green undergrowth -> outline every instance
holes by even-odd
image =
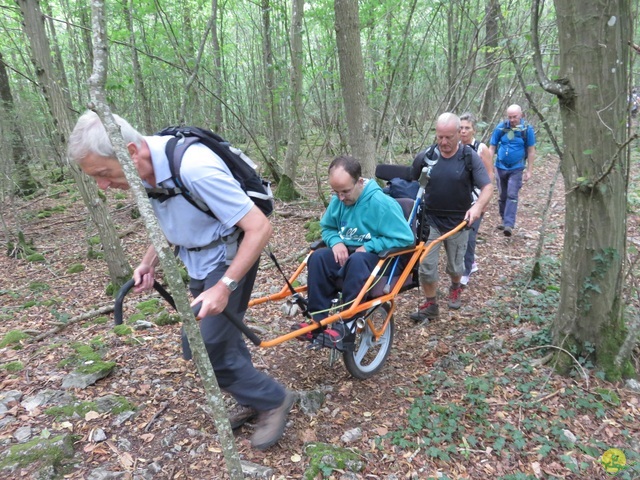
[[[545,376],[538,375],[523,355],[513,354],[508,365],[499,370],[491,370],[479,375],[456,378],[442,371],[435,371],[419,379],[421,394],[414,398],[408,411],[405,426],[378,439],[378,445],[388,442],[405,450],[420,450],[430,458],[447,463],[490,457],[516,462],[523,457],[546,464],[556,462],[575,475],[585,478],[601,467],[598,460],[606,450],[620,445],[604,442],[575,426],[583,423],[585,417],[595,417],[594,424],[599,425],[606,421],[610,411],[621,404],[615,392],[605,389],[588,390],[582,386],[556,388]],[[630,467],[627,471],[621,472],[617,478],[631,480],[637,472],[631,467],[640,465],[640,455],[628,448],[623,449]],[[636,432],[622,425],[638,421],[628,414],[616,432],[625,445],[631,445]],[[407,391],[395,391],[399,395],[407,395]],[[461,386],[465,392],[460,396]]]
[[[626,455],[628,468],[617,474],[616,478],[626,480],[640,477],[640,454],[632,447],[637,430],[627,427],[639,421],[632,411],[623,409],[619,395],[604,382],[604,372],[594,371],[592,350],[576,353],[572,378],[560,377],[551,368],[538,366],[534,361],[548,353],[552,342],[550,326],[559,302],[560,265],[556,259],[542,259],[542,276],[534,281],[519,278],[496,289],[484,312],[472,321],[472,332],[465,332],[466,348],[447,354],[459,363],[458,368],[444,368],[437,362],[430,373],[420,378],[415,388],[420,392],[397,389],[394,394],[411,399],[403,426],[377,439],[378,448],[385,449],[390,444],[407,451],[417,451],[444,466],[469,461],[476,463],[493,459],[502,463],[558,465],[563,474],[578,478],[593,478],[595,473],[602,474],[601,455],[611,448],[621,448]],[[495,478],[506,479],[537,478],[525,472]],[[612,426],[606,434],[594,435],[594,430],[605,429],[610,421]],[[598,384],[594,386],[584,378],[584,371]]]

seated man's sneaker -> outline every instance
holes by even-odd
[[[479,269],[476,262],[473,262],[470,272],[470,274],[472,274],[478,271]]]
[[[460,287],[456,288],[450,287],[448,301],[448,307],[451,309],[459,309],[461,306],[461,300],[462,288]]]
[[[248,421],[254,418],[258,415],[258,411],[251,407],[237,404],[232,408],[228,410],[228,418],[232,429],[236,429],[238,428]]]
[[[320,333],[321,329],[318,329],[311,331],[297,337],[296,338],[301,341],[313,341],[316,336]],[[300,329],[308,327],[311,323],[304,322],[300,322],[295,324],[291,326],[291,331],[294,332]]]
[[[259,450],[263,450],[269,448],[280,440],[284,432],[288,415],[296,399],[297,395],[293,392],[287,390],[285,397],[281,405],[273,409],[259,412],[256,430],[251,438],[251,443],[253,447]]]
[[[418,311],[410,314],[410,318],[416,323],[420,323],[430,319],[437,318],[439,315],[439,307],[437,303],[433,301],[427,301],[422,305],[420,306]]]
[[[313,340],[313,346],[332,348],[342,351],[352,345],[356,335],[350,332],[343,322],[337,322],[330,325]]]
[[[466,286],[468,284],[469,280],[469,276],[462,276],[460,280],[460,283],[462,286]]]

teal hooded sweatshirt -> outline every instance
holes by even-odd
[[[348,247],[356,247],[364,246],[367,252],[376,254],[384,250],[392,248],[414,246],[414,236],[404,215],[400,204],[393,198],[385,194],[375,181],[367,180],[360,196],[354,205],[346,206],[335,194],[320,222],[322,230],[322,239],[329,248],[339,243],[343,243]]]

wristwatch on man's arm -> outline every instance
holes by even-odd
[[[238,286],[238,283],[234,280],[226,276],[223,276],[221,280],[224,285],[232,292],[236,290]]]

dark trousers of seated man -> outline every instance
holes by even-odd
[[[332,305],[332,300],[338,297],[338,292],[342,290],[342,299],[339,305],[346,305],[340,309],[345,310],[350,306],[349,302],[353,301],[358,295],[379,259],[377,254],[365,252],[357,252],[351,253],[344,266],[340,266],[335,260],[333,252],[330,248],[323,248],[314,252],[310,257],[307,264],[308,276],[308,309],[314,320],[319,321],[329,316],[329,310]]]

